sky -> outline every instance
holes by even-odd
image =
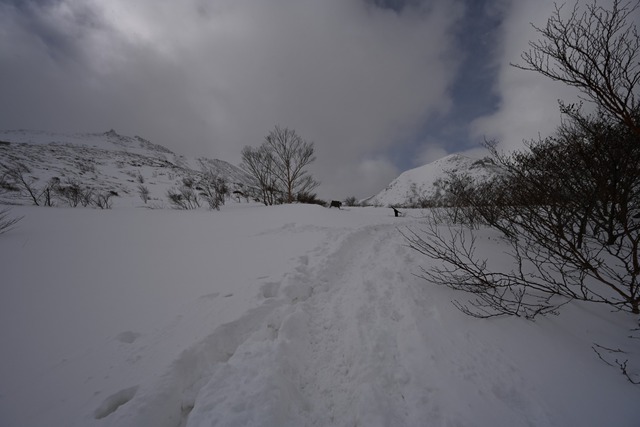
[[[495,139],[505,150],[521,147],[523,141],[550,134],[560,122],[557,99],[572,100],[575,92],[534,73],[510,67],[537,36],[530,24],[543,25],[554,9],[553,0],[53,0],[0,0],[0,129],[25,129],[61,132],[100,132],[112,129],[127,136],[139,135],[185,156],[218,158],[238,165],[243,146],[258,146],[276,125],[290,128],[315,145],[317,159],[310,170],[321,183],[316,192],[324,199],[363,198],[377,193],[400,173],[458,151],[478,154],[483,139]]]

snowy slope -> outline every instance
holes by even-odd
[[[60,134],[45,132],[20,130],[16,131],[0,131],[0,162],[7,164],[18,161],[26,165],[32,171],[29,175],[37,179],[35,186],[42,186],[53,177],[60,178],[61,182],[72,179],[98,191],[113,191],[119,194],[113,200],[115,206],[144,206],[166,207],[166,191],[180,185],[182,178],[196,175],[205,168],[226,179],[232,191],[253,184],[252,179],[238,167],[217,159],[193,159],[178,155],[166,148],[137,136],[131,137],[120,135],[113,130],[104,133]],[[138,196],[138,187],[142,183],[150,191],[150,202],[147,206]],[[0,202],[21,203],[30,204],[29,200],[16,199],[15,194],[5,194]]]
[[[269,206],[229,203],[219,212],[130,209],[102,210],[16,206],[12,213],[26,216],[16,229],[0,236],[2,283],[0,287],[0,425],[11,427],[69,426],[203,427],[208,426],[636,426],[640,389],[597,358],[591,348],[594,342],[610,348],[624,348],[636,372],[640,341],[626,338],[638,319],[597,306],[569,303],[559,315],[530,322],[515,318],[474,319],[459,312],[449,301],[465,297],[446,288],[433,287],[415,276],[427,262],[405,245],[397,227],[420,227],[419,211],[395,219],[387,209],[368,208],[330,209],[305,205]],[[478,231],[478,252],[491,256],[494,263],[506,262],[503,244],[491,230]]]
[[[497,173],[497,168],[489,159],[474,159],[458,154],[452,154],[428,164],[406,171],[399,176],[378,194],[362,201],[367,204],[377,206],[409,206],[415,204],[422,198],[432,198],[439,192],[443,195],[448,172],[464,173],[476,180],[483,180]]]
[[[24,130],[0,130],[0,141],[20,144],[41,145],[56,144],[54,145],[83,146],[98,148],[111,151],[116,151],[135,152],[139,154],[150,155],[166,154],[173,155],[172,151],[160,145],[152,143],[138,136],[130,137],[118,134],[115,130],[112,129],[103,133],[87,133],[65,134],[42,131]]]

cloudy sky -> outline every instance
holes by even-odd
[[[302,137],[315,143],[317,159],[312,171],[322,184],[317,193],[324,198],[364,197],[377,193],[401,172],[452,153],[477,149],[484,138],[498,139],[505,148],[517,147],[525,140],[548,134],[559,122],[557,98],[571,99],[573,92],[533,73],[514,69],[508,63],[517,62],[529,39],[537,38],[529,23],[544,25],[554,6],[549,0],[0,0],[0,129],[32,129],[65,132],[105,131],[112,128],[122,135],[139,135],[183,155],[216,157],[238,165],[243,145],[257,146],[276,124],[295,129]]]

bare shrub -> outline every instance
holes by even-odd
[[[91,201],[93,205],[100,209],[112,209],[112,199],[116,193],[112,191],[104,191],[97,193],[93,194]]]
[[[195,182],[192,178],[188,177],[183,179],[183,185],[176,190],[167,190],[167,198],[174,209],[189,210],[196,209],[200,207],[198,195],[194,186]]]
[[[435,267],[424,274],[426,280],[472,293],[480,298],[469,307],[458,307],[467,313],[483,317],[498,314],[510,314],[530,318],[553,311],[570,299],[606,304],[623,311],[640,314],[640,220],[636,217],[640,209],[640,137],[624,125],[608,122],[605,116],[599,116],[577,126],[563,126],[555,137],[530,144],[528,151],[504,155],[494,150],[494,156],[505,172],[499,184],[476,192],[470,187],[459,193],[477,215],[492,227],[502,232],[511,249],[510,253],[515,268],[503,274],[489,269],[486,258],[476,256],[475,236],[470,228],[444,233],[436,226],[438,218],[434,218],[419,232],[407,232],[405,236],[412,248],[437,261],[443,267]],[[489,208],[492,199],[500,201]]]
[[[1,174],[0,177],[0,189],[2,193],[9,192],[18,192],[21,190],[16,185],[8,180],[6,174]]]
[[[405,236],[411,247],[437,261],[438,266],[423,275],[430,281],[464,290],[479,297],[470,306],[460,307],[465,312],[482,317],[503,314],[521,315],[528,318],[555,311],[558,306],[571,299],[606,304],[618,310],[640,314],[640,127],[640,107],[636,98],[640,75],[640,40],[636,26],[639,2],[625,3],[615,0],[609,10],[592,3],[581,13],[577,2],[565,19],[558,6],[544,28],[536,28],[543,39],[530,44],[531,50],[523,54],[524,66],[517,67],[536,71],[550,78],[578,88],[586,99],[598,107],[594,116],[583,115],[579,107],[561,104],[561,111],[567,119],[554,136],[545,140],[529,143],[527,150],[507,155],[498,152],[493,144],[488,145],[495,163],[502,167],[504,175],[483,186],[468,186],[461,180],[453,191],[460,206],[470,207],[475,218],[502,232],[510,246],[515,268],[507,273],[497,273],[488,267],[487,259],[477,256],[473,230],[467,229],[445,235],[434,225],[428,225],[419,232],[409,231]]]
[[[321,199],[319,199],[315,193],[310,193],[305,192],[301,193],[297,193],[295,201],[299,203],[310,204],[315,204],[325,207],[329,204],[327,202]]]
[[[139,184],[137,188],[138,188],[138,193],[140,197],[146,205],[148,201],[150,196],[150,192],[148,188],[142,184]]]
[[[198,181],[196,189],[198,193],[207,203],[210,209],[214,210],[219,210],[221,205],[224,205],[226,196],[230,193],[225,179],[216,175],[211,169],[205,169],[200,180]]]
[[[62,184],[56,185],[54,188],[55,193],[57,194],[58,198],[67,204],[71,207],[76,207],[80,205],[87,207],[92,203],[93,195],[93,190],[89,187],[85,187],[76,179],[69,178]]]
[[[360,206],[359,205],[357,198],[354,196],[349,196],[351,197],[347,197],[344,201],[345,206],[352,207]]]
[[[13,217],[10,215],[11,211],[9,208],[0,208],[0,234],[6,233],[14,227],[16,223],[23,219],[23,216],[17,217]]]
[[[625,351],[619,348],[614,349],[595,344],[591,347],[601,361],[612,367],[618,368],[622,374],[626,377],[628,381],[635,385],[640,385],[640,374],[636,372],[633,372],[629,366],[629,354]],[[630,338],[639,338],[631,336]]]
[[[0,163],[0,168],[3,173],[3,180],[5,188],[16,188],[22,196],[29,198],[35,206],[40,206],[40,200],[45,190],[36,187],[37,179],[31,175],[31,171],[29,167],[23,163],[16,161],[6,164]]]

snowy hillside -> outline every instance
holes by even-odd
[[[144,204],[138,195],[138,187],[143,184],[149,191],[148,207],[165,207],[167,190],[179,186],[183,178],[196,175],[206,169],[226,180],[232,191],[252,185],[252,180],[244,171],[226,162],[215,159],[191,159],[176,154],[164,147],[137,136],[131,137],[120,135],[113,130],[103,133],[89,133],[68,135],[45,132],[19,130],[15,131],[0,131],[0,162],[6,164],[19,162],[27,166],[30,171],[28,175],[36,180],[35,187],[42,186],[55,176],[63,183],[72,179],[97,191],[112,191],[118,194],[113,200],[114,206],[139,206]],[[2,196],[4,202],[29,204],[29,200],[19,200],[15,194],[8,193]]]
[[[404,172],[389,184],[386,188],[376,195],[362,201],[368,205],[381,206],[409,206],[417,204],[422,198],[432,198],[439,193],[443,195],[448,172],[464,173],[476,180],[483,180],[497,173],[497,168],[489,159],[474,159],[458,154],[452,154],[428,164]]]
[[[532,322],[517,318],[474,319],[459,312],[449,301],[465,297],[447,288],[432,287],[414,275],[426,261],[407,247],[397,227],[420,227],[419,212],[395,219],[389,209],[368,208],[330,209],[308,205],[265,206],[229,202],[218,212],[132,209],[105,210],[14,206],[12,214],[26,216],[16,228],[0,236],[2,283],[0,287],[0,425],[4,427],[63,426],[67,427],[354,426],[557,426],[637,426],[640,387],[630,384],[618,370],[601,362],[591,349],[594,342],[612,349],[625,348],[628,357],[640,351],[638,341],[626,338],[638,319],[603,307],[568,304],[559,315]],[[496,257],[494,262],[504,262],[504,243],[487,229],[478,235],[478,250]]]

